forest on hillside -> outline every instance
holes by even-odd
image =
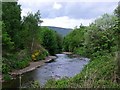
[[[45,87],[48,88],[100,88],[120,88],[120,5],[116,6],[116,8],[113,15],[105,14],[98,18],[92,23],[88,26],[79,25],[81,26],[77,28],[76,28],[68,34],[66,36],[62,37],[56,32],[46,27],[44,27],[38,26],[43,22],[41,19],[41,15],[39,10],[35,13],[28,13],[27,16],[21,17],[21,6],[16,2],[2,2],[2,19],[0,22],[0,27],[2,27],[2,70],[3,80],[7,81],[11,80],[11,77],[9,73],[10,72],[14,70],[18,70],[26,67],[29,66],[30,62],[44,60],[47,56],[52,55],[54,55],[58,53],[67,52],[72,52],[75,54],[86,57],[90,58],[90,62],[89,64],[85,66],[81,73],[72,78],[63,79],[55,81],[56,80],[50,80],[46,83]],[[87,70],[87,75],[86,73]]]

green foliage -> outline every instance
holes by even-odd
[[[76,76],[72,78],[66,79],[56,80],[58,81],[52,80],[48,81],[46,85],[44,86],[47,88],[71,88],[69,87],[76,88],[120,88],[120,86],[117,82],[116,80],[117,76],[116,71],[117,66],[116,65],[116,61],[113,55],[109,54],[108,54],[104,56],[100,56],[93,59],[95,60],[90,61],[88,65],[86,65],[84,69],[83,69],[81,73],[77,74]]]
[[[68,88],[66,87],[70,88],[68,86],[69,82],[70,81],[64,78],[60,79],[62,80],[57,80],[57,81],[53,79],[48,80],[44,87],[47,88]]]
[[[74,77],[74,81],[78,81],[79,84],[79,81],[83,81],[84,82],[80,82],[82,87],[99,87],[104,88],[102,87],[108,88],[108,86],[112,88],[115,83],[118,87],[119,85],[118,83],[117,85],[116,78],[117,77],[115,72],[116,70],[116,62],[114,58],[115,57],[109,54],[108,55],[102,56],[101,56],[94,58],[95,59],[91,61],[78,76]],[[106,84],[106,86],[103,82],[108,82]],[[100,83],[96,85],[93,85],[97,83]],[[113,83],[113,85],[111,84],[108,83]],[[100,81],[104,81],[102,82],[98,82]]]
[[[43,51],[45,52],[41,52],[43,53],[39,55],[39,59],[37,60],[45,60],[46,56],[48,56],[49,55],[47,51]]]
[[[115,41],[115,37],[113,35],[113,30],[111,29],[112,30],[108,30],[102,31],[96,30],[93,32],[92,30],[87,32],[86,31],[85,41],[86,39],[85,44],[86,49],[87,47],[87,52],[91,54],[92,56],[93,53],[103,51],[104,53],[104,51],[109,53],[113,51],[115,51],[116,48],[114,47],[116,46]],[[104,54],[105,53],[101,54],[104,55]]]
[[[89,64],[87,65],[86,66],[81,73],[74,77],[73,78],[62,81],[63,80],[57,81],[53,81],[51,85],[51,86],[50,85],[50,83],[48,83],[49,87],[53,87],[58,87],[60,83],[60,82],[64,82],[68,80],[70,82],[64,83],[64,86],[69,87],[76,88],[87,88],[85,87],[94,88],[111,88],[120,88],[119,81],[119,72],[117,69],[120,65],[118,61],[118,67],[117,64],[117,60],[120,60],[119,55],[120,57],[120,54],[117,54],[117,58],[115,55],[115,52],[119,50],[117,46],[115,46],[119,36],[117,33],[117,36],[114,36],[115,30],[118,29],[119,26],[115,26],[119,24],[117,22],[116,24],[117,17],[106,14],[104,15],[89,26],[88,27],[80,28],[76,29],[64,38],[63,45],[63,49],[66,51],[70,51],[75,53],[76,54],[80,54],[81,56],[85,56],[91,58],[91,60]],[[59,83],[59,84],[56,84],[56,82]],[[63,85],[62,83],[61,87]],[[62,87],[64,88],[66,87]],[[119,46],[119,43],[118,44]]]
[[[75,30],[65,37],[63,43],[63,50],[65,51],[69,51],[74,52],[83,56],[91,57],[92,55],[94,58],[94,54],[96,56],[94,53],[102,51],[106,53],[108,52],[109,53],[115,51],[116,51],[117,47],[116,49],[116,40],[115,42],[116,37],[114,35],[113,37],[114,31],[114,27],[116,23],[116,19],[117,20],[115,16],[106,14],[104,15],[100,18],[94,21],[96,22],[93,23],[89,26],[88,27],[80,26],[80,28],[75,28]],[[104,55],[104,53],[100,53],[103,55]]]
[[[2,2],[2,21],[4,22],[5,26],[5,31],[10,37],[12,41],[12,42],[16,43],[14,44],[16,49],[18,48],[21,43],[20,42],[20,38],[21,36],[19,34],[21,26],[21,12],[20,5],[17,4],[17,2]],[[4,31],[3,28],[2,30]]]
[[[56,54],[57,53],[61,53],[62,52],[62,48],[63,40],[62,36],[60,36],[60,35],[56,33],[57,46]]]
[[[11,80],[11,76],[9,74],[5,74],[4,73],[3,78],[5,81],[10,81]]]
[[[48,51],[44,50],[42,51],[41,51],[39,55],[35,57],[35,60],[45,60],[46,56],[50,55],[49,54]]]
[[[74,49],[74,53],[77,54],[84,56],[86,56],[86,48],[84,47],[79,47],[78,49],[77,47],[75,51]]]
[[[22,50],[22,51],[18,53],[10,54],[6,55],[3,59],[3,64],[2,68],[3,66],[2,71],[3,73],[7,73],[13,69],[20,69],[25,67],[28,66],[31,59],[29,55],[29,53],[28,55],[26,50]]]
[[[2,73],[4,74],[8,74],[6,73],[10,72],[10,67],[8,65],[4,64],[2,66]]]
[[[38,10],[38,12],[34,14],[31,13],[27,14],[29,15],[23,18],[22,29],[21,35],[22,37],[22,41],[24,48],[27,48],[28,49],[30,53],[34,52],[34,47],[33,46],[37,44],[39,44],[39,35],[38,37],[39,33],[38,24],[41,23],[40,17],[40,13]]]
[[[63,41],[63,51],[69,51],[74,52],[72,51],[76,50],[76,48],[82,47],[84,42],[84,34],[86,30],[87,29],[83,26],[79,27],[81,28],[76,28],[76,29],[72,31],[74,32],[72,32],[65,37]]]
[[[117,50],[116,57],[118,65],[118,71],[119,79],[120,77],[120,2],[119,2],[117,7],[115,11],[115,14],[117,17],[116,25],[114,31],[115,29],[115,34],[117,37]],[[120,82],[120,78],[119,80],[119,82]]]
[[[49,54],[48,51],[41,46],[39,49],[34,51],[31,56],[32,56],[32,60],[36,61],[40,60],[44,60],[46,56],[50,55]]]
[[[60,51],[62,42],[62,40],[60,36],[59,37],[57,33],[56,35],[56,32],[47,28],[48,27],[42,27],[44,28],[39,28],[41,29],[40,32],[39,36],[40,36],[41,45],[45,47],[45,49],[47,49],[51,55],[53,55]],[[59,40],[59,41],[58,42],[58,40]]]
[[[13,68],[17,69],[21,69],[24,68],[29,65],[29,63],[31,59],[30,55],[27,53],[27,50],[22,50],[14,56],[16,56],[16,58],[15,63],[13,67]]]
[[[69,79],[64,79],[56,81],[52,80],[47,83],[45,87],[51,88],[56,88],[75,87],[84,88],[88,87],[95,88],[99,87],[100,88],[120,88],[119,82],[120,70],[120,6],[119,4],[115,11],[115,15],[111,15],[105,14],[99,18],[94,21],[96,22],[94,22],[88,26],[82,26],[82,25],[78,28],[76,28],[64,38],[62,42],[62,38],[55,32],[45,27],[43,28],[42,28],[37,25],[42,23],[39,10],[38,12],[34,14],[30,13],[25,17],[21,21],[21,10],[20,5],[17,4],[17,2],[2,2],[2,24],[0,21],[0,28],[2,25],[2,32],[3,60],[2,71],[4,75],[3,79],[8,80],[10,80],[10,76],[7,74],[13,69],[20,69],[25,67],[28,66],[31,59],[31,55],[37,50],[41,53],[35,56],[36,60],[41,60],[43,59],[50,54],[53,55],[62,51],[68,51],[73,52],[82,56],[90,57],[91,59],[90,63],[85,67],[81,73],[74,77]],[[39,87],[38,82],[34,82],[31,87]],[[117,53],[115,57],[114,52],[118,52]]]
[[[11,52],[9,51],[13,50],[14,46],[14,42],[12,42],[10,37],[8,33],[7,33],[5,29],[5,25],[6,24],[2,23],[2,45],[3,49],[2,47],[3,51],[3,55],[7,54],[5,53],[7,52]]]
[[[23,17],[22,21],[21,18],[21,9],[17,2],[2,2],[2,21],[0,22],[0,26],[2,29],[2,49],[3,55],[2,53],[3,61],[2,70],[3,74],[7,74],[11,71],[15,69],[20,69],[24,68],[29,65],[29,63],[33,58],[31,57],[37,49],[41,53],[39,54],[35,57],[35,60],[41,60],[45,59],[45,57],[49,55],[49,51],[51,55],[61,52],[62,48],[62,38],[55,32],[51,30],[44,28],[42,29],[41,27],[37,26],[43,22],[41,19],[39,11],[34,14],[30,13],[28,13],[28,15]],[[6,81],[8,77],[9,76],[5,76]]]
[[[38,81],[34,81],[31,85],[31,88],[40,88],[40,85]]]
[[[63,45],[63,50],[65,51],[69,51],[74,52],[83,56],[92,57],[97,56],[93,53],[99,52],[98,53],[101,51],[105,52],[100,54],[103,55],[105,54],[103,53],[109,53],[115,51],[116,51],[117,47],[116,49],[116,40],[115,42],[116,37],[114,35],[113,37],[114,31],[114,29],[116,17],[115,16],[111,16],[107,14],[104,15],[100,18],[95,21],[95,24],[93,23],[89,26],[88,27],[80,26],[80,28],[77,28],[72,32],[64,38]],[[103,27],[102,24],[103,21],[105,24]],[[108,21],[107,22],[109,22],[107,25],[106,20],[107,18]],[[99,25],[100,21],[101,22],[101,27]],[[110,17],[108,18],[107,17],[108,15]],[[109,21],[108,19],[111,18],[110,19]],[[109,26],[111,27],[108,27]]]
[[[22,60],[18,62],[16,62],[16,68],[20,69],[24,68],[29,65],[29,61],[27,60]]]
[[[106,30],[114,27],[116,23],[117,17],[114,15],[110,15],[106,13],[106,14],[103,15],[99,18],[95,20],[94,24],[102,30]]]

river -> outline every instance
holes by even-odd
[[[88,58],[78,57],[69,57],[68,55],[64,54],[56,54],[57,58],[56,60],[55,58],[55,61],[50,63],[46,63],[46,64],[38,68],[37,69],[27,73],[23,74],[21,78],[21,83],[22,87],[28,86],[27,85],[27,83],[33,81],[33,80],[37,80],[41,85],[44,85],[47,81],[48,80],[53,78],[58,79],[65,77],[72,77],[79,73],[80,73],[80,72],[89,61],[89,59]],[[4,82],[2,85],[3,88],[13,88],[20,87],[20,80],[18,76],[17,78],[8,82]]]

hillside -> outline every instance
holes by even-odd
[[[48,27],[50,29],[51,29],[57,32],[64,37],[65,36],[70,32],[73,30],[69,28],[64,28],[51,26],[45,26]]]

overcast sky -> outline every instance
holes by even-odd
[[[42,26],[54,26],[66,28],[74,28],[76,26],[80,26],[81,22],[84,25],[89,25],[89,23],[93,22],[95,19],[99,17],[105,13],[107,13],[112,14],[114,10],[117,6],[119,0],[109,0],[105,2],[104,1],[106,0],[98,0],[98,2],[96,1],[97,2],[90,0],[85,2],[84,0],[68,0],[70,1],[66,0],[66,3],[65,0],[18,0],[19,4],[21,5],[22,11],[22,16],[26,16],[28,12],[36,13],[39,9],[41,13],[41,18],[43,21]]]

